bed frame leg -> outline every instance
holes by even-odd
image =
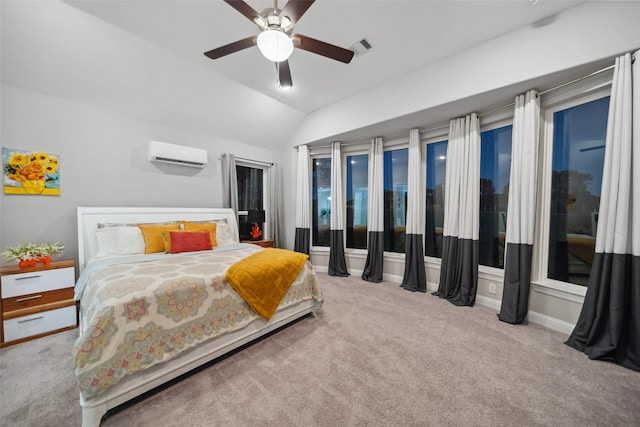
[[[102,418],[107,411],[106,404],[90,407],[84,407],[82,410],[82,427],[99,427],[101,422]]]

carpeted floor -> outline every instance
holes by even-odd
[[[353,277],[345,279],[319,274],[326,303],[317,318],[306,318],[139,401],[111,413],[103,420],[102,426],[257,426],[459,426],[635,426],[640,424],[640,374],[608,363],[589,361],[585,355],[564,345],[565,335],[534,325],[508,325],[497,320],[494,310],[484,307],[456,307],[431,295],[404,291],[395,283],[372,284]],[[4,426],[81,426],[81,414],[70,358],[70,348],[78,333],[74,330],[0,350],[0,421]]]

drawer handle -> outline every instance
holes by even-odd
[[[22,302],[30,300],[39,299],[37,298],[42,298],[42,295],[35,295],[33,296],[16,299],[16,302]]]
[[[25,280],[29,279],[38,278],[42,276],[40,275],[31,275],[33,276],[20,277],[15,279],[16,281],[21,280]]]
[[[37,317],[36,317],[28,319],[18,321],[17,323],[24,323],[36,320],[42,319],[45,316],[39,316]]]

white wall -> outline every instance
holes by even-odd
[[[219,155],[224,152],[231,152],[237,156],[274,162],[279,160],[280,153],[240,142],[222,139],[216,136],[176,129],[162,124],[9,86],[1,85],[1,146],[7,148],[44,151],[59,155],[61,196],[0,195],[0,247],[14,246],[30,241],[62,242],[66,247],[64,258],[77,258],[76,206],[165,206],[188,207],[221,207],[221,181]],[[208,150],[208,165],[204,170],[152,163],[147,160],[147,142],[152,139]]]
[[[563,12],[537,26],[528,26],[492,40],[385,84],[313,112],[305,118],[290,141],[291,146],[310,143],[355,130],[374,128],[368,138],[387,135],[384,128],[376,125],[396,119],[404,121],[407,115],[414,117],[414,122],[406,127],[407,134],[410,128],[432,123],[433,109],[446,109],[450,103],[483,94],[487,101],[483,108],[491,107],[495,99],[492,92],[605,58],[640,48],[640,32],[639,28],[640,2],[587,2]],[[471,112],[470,105],[461,104],[458,111],[451,111],[451,118]],[[511,95],[501,101],[506,103],[512,100]]]
[[[394,135],[401,129],[408,134],[412,127],[424,128],[473,111],[482,112],[510,102],[514,96],[529,89],[544,89],[585,74],[583,70],[601,62],[613,63],[613,57],[640,48],[640,2],[586,2],[538,25],[526,27],[473,48],[403,77],[319,110],[307,116],[290,141],[292,147],[302,144],[325,143],[332,140],[359,139],[363,141],[377,136]],[[529,320],[566,333],[570,332],[579,315],[585,290],[569,284],[562,289],[547,287],[543,280],[532,285]],[[502,271],[495,269],[480,268],[477,302],[499,310],[502,296]],[[385,280],[402,280],[403,260],[395,255],[385,256]],[[426,261],[429,290],[436,288],[439,277],[439,263]],[[351,272],[357,275],[362,271],[362,255],[347,252],[347,264]],[[328,263],[328,253],[323,249],[313,249],[311,259],[321,271]],[[293,211],[295,200],[292,196],[287,202],[287,211]]]

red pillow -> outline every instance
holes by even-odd
[[[170,253],[173,254],[184,252],[211,250],[212,246],[209,231],[197,232],[183,232],[170,232],[171,245],[171,249]]]

